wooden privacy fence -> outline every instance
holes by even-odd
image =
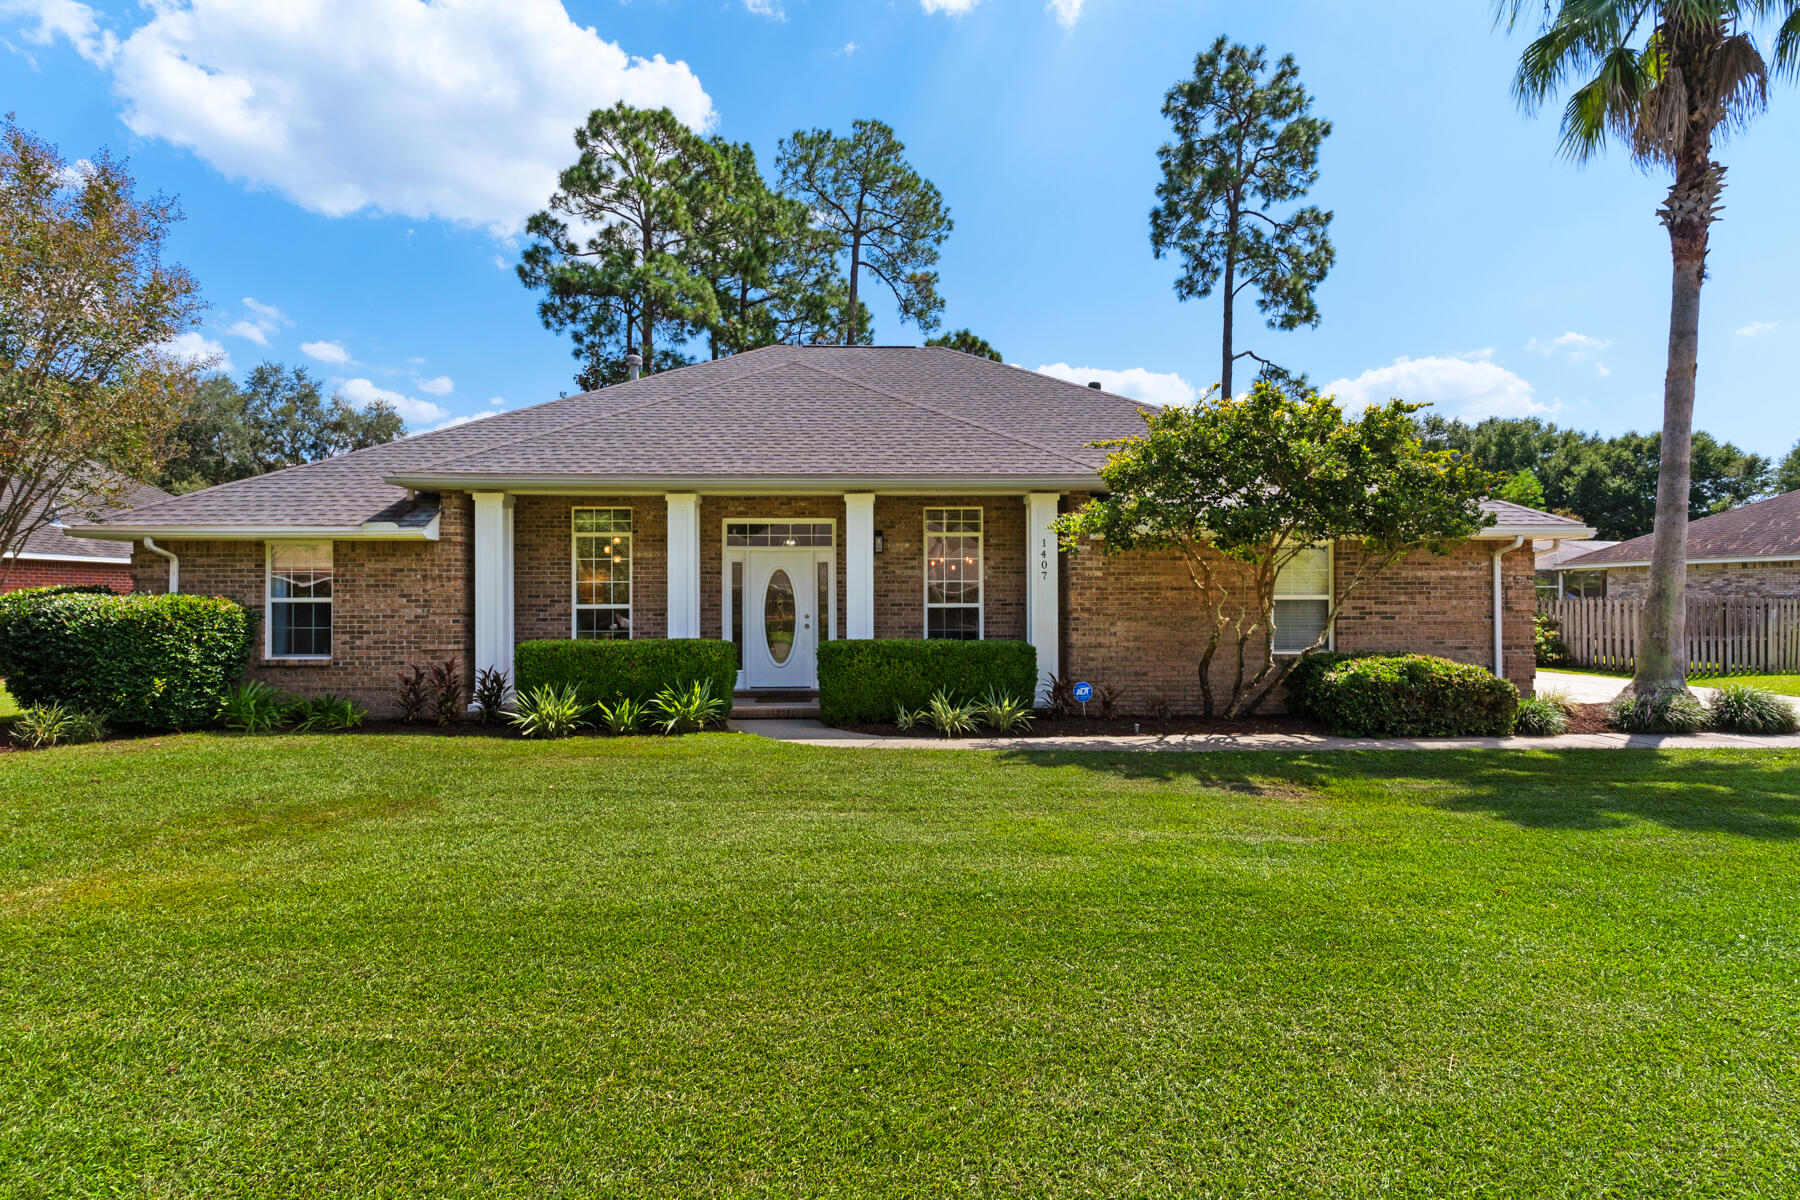
[[[1698,676],[1743,673],[1800,673],[1800,599],[1724,599],[1698,598],[1688,601],[1686,624],[1688,674]],[[1641,600],[1598,597],[1567,597],[1540,600],[1538,609],[1555,623],[1573,665],[1618,670],[1633,670],[1643,623]]]

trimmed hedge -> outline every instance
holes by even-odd
[[[891,722],[897,708],[922,709],[940,688],[958,702],[975,701],[991,689],[1034,702],[1037,690],[1038,671],[1036,650],[1027,642],[1000,640],[968,641],[899,639],[829,641],[817,648],[821,721],[833,725]]]
[[[233,600],[198,596],[61,592],[33,597],[7,607],[0,625],[0,674],[22,706],[54,702],[76,709],[103,714],[112,724],[157,729],[191,729],[213,725],[227,691],[241,677],[249,661],[256,628],[255,616]]]
[[[1318,716],[1313,706],[1319,684],[1328,673],[1343,663],[1379,655],[1377,651],[1340,652],[1336,651],[1319,651],[1303,657],[1296,663],[1285,681],[1286,697],[1286,712],[1299,716]]]
[[[1336,664],[1311,687],[1309,709],[1340,736],[1364,737],[1469,736],[1505,736],[1512,732],[1520,696],[1513,684],[1480,667],[1425,655],[1363,656]]]
[[[716,639],[675,639],[671,640],[540,640],[521,643],[515,651],[515,690],[521,694],[546,685],[557,688],[573,686],[583,704],[614,703],[625,697],[645,704],[667,686],[680,691],[699,681],[711,684],[712,695],[730,702],[737,674],[735,650],[731,643]]]

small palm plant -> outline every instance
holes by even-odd
[[[231,689],[220,704],[219,719],[228,730],[252,734],[268,732],[283,724],[287,718],[289,705],[279,691],[261,682],[252,680]]]
[[[576,687],[571,683],[560,688],[546,684],[519,694],[516,699],[516,710],[508,715],[508,719],[526,738],[566,738],[585,725],[588,705],[580,700]]]
[[[668,734],[682,734],[701,731],[712,725],[721,723],[725,715],[725,701],[713,696],[709,681],[698,681],[683,690],[667,686],[652,699],[649,709],[654,714],[656,727]]]
[[[1034,719],[1033,705],[1022,697],[1002,693],[996,688],[991,686],[975,707],[977,717],[989,730],[999,733],[1022,732],[1030,727]]]
[[[940,689],[930,698],[922,715],[924,720],[946,738],[968,735],[977,730],[977,705],[958,701],[952,698],[947,691]]]
[[[647,717],[647,705],[631,697],[622,697],[612,704],[599,703],[594,707],[600,724],[613,734],[624,735],[639,732]]]

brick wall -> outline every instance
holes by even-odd
[[[663,638],[667,631],[667,504],[660,496],[519,496],[514,501],[514,640],[568,639],[573,632],[573,535],[571,510],[580,507],[628,508],[632,510],[632,614],[634,638]]]
[[[69,562],[27,558],[12,560],[0,592],[8,592],[31,587],[104,585],[118,592],[132,591],[132,571],[129,563]]]
[[[247,675],[297,696],[332,694],[350,696],[381,716],[391,712],[394,686],[403,669],[456,658],[467,681],[473,669],[472,506],[467,494],[445,493],[437,542],[338,541],[333,544],[333,656],[329,662],[270,661],[264,656],[264,640],[259,637]],[[225,596],[263,613],[266,572],[266,543],[261,541],[172,541],[163,544],[179,556],[182,593]],[[138,591],[167,592],[168,562],[140,546],[134,548],[131,570]]]
[[[1687,591],[1690,596],[1712,599],[1800,598],[1800,561],[1785,560],[1760,563],[1699,564],[1688,566]],[[1634,568],[1616,568],[1607,572],[1606,596],[1642,600],[1648,591],[1649,572],[1647,567]]]
[[[1197,668],[1207,640],[1198,590],[1175,553],[1104,555],[1096,549],[1063,558],[1063,663],[1065,676],[1123,689],[1125,710],[1151,713],[1164,701],[1177,714],[1201,711]],[[1356,591],[1340,613],[1336,641],[1337,649],[1428,653],[1485,666],[1492,666],[1492,544],[1470,543],[1446,558],[1419,551]],[[1503,593],[1506,616],[1506,677],[1528,692],[1534,675],[1530,626],[1535,605],[1532,555],[1528,546],[1505,556]],[[1216,701],[1223,706],[1236,670],[1235,642],[1226,640],[1215,657],[1211,674]],[[1354,576],[1360,550],[1347,544],[1337,549],[1336,574],[1340,590]],[[1243,569],[1220,559],[1216,566],[1221,578],[1242,578]],[[1260,637],[1246,649],[1252,675],[1264,644]]]
[[[1025,614],[1028,571],[1026,560],[1025,507],[1024,496],[928,497],[876,496],[874,525],[884,538],[884,552],[875,558],[875,636],[879,638],[920,638],[925,632],[925,556],[924,511],[927,507],[979,508],[983,509],[983,634],[990,639],[1022,639],[1027,635]]]

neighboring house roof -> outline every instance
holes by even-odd
[[[1750,561],[1762,559],[1800,559],[1800,491],[1794,491],[1691,522],[1688,532],[1687,561],[1691,563]],[[1565,570],[1649,565],[1654,537],[1653,533],[1612,545],[1561,564]]]
[[[1541,571],[1552,569],[1561,569],[1571,559],[1614,546],[1618,542],[1595,539],[1575,539],[1557,542],[1543,541],[1536,548],[1536,570]]]
[[[96,536],[252,534],[255,530],[359,536],[434,536],[436,511],[430,494],[443,490],[739,490],[744,486],[826,491],[848,487],[951,486],[980,490],[1076,490],[1096,487],[1107,452],[1090,443],[1139,435],[1145,404],[941,347],[767,347],[147,505],[90,530]],[[1507,536],[1526,528],[1542,536],[1591,534],[1577,523],[1502,502],[1489,502]]]
[[[130,550],[115,543],[70,536],[62,522],[40,526],[29,533],[12,557],[35,560],[129,563]],[[74,526],[86,525],[90,517],[98,515],[104,518],[172,498],[168,493],[148,484],[132,481],[116,502],[93,514],[77,506],[65,506],[64,520]],[[40,506],[34,520],[43,512]]]

